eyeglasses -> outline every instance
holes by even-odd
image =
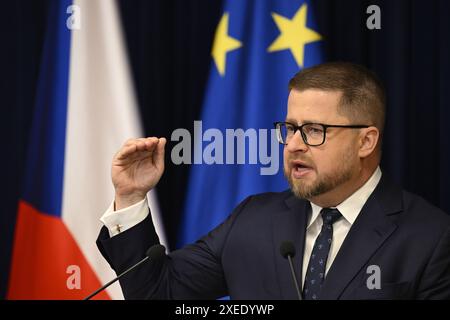
[[[325,141],[326,137],[326,131],[328,127],[359,129],[371,127],[367,125],[331,125],[316,123],[307,123],[300,126],[287,122],[275,122],[274,125],[276,130],[278,142],[282,144],[287,145],[296,132],[300,131],[303,140],[306,145],[311,146],[318,146],[322,145]]]

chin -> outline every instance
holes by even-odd
[[[288,182],[289,182],[290,187],[295,196],[299,198],[307,199],[313,196],[314,196],[314,192],[315,188],[314,181],[306,181],[306,179],[298,179],[291,177]]]

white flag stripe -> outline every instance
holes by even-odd
[[[72,31],[66,141],[62,218],[93,269],[103,284],[112,279],[115,275],[96,247],[95,241],[101,226],[99,219],[106,209],[114,195],[110,174],[111,162],[113,156],[126,139],[143,135],[138,115],[137,105],[126,55],[120,23],[115,1],[93,0],[77,0],[73,3],[80,8],[81,29]],[[162,242],[166,245],[155,196],[150,192],[149,199],[156,228]],[[113,299],[124,298],[117,283],[108,290]]]

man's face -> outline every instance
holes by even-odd
[[[325,143],[319,146],[309,146],[305,144],[301,136],[300,132],[296,132],[284,149],[284,172],[294,194],[301,198],[310,199],[331,191],[356,178],[360,169],[358,153],[358,130],[337,128],[327,128]],[[335,125],[347,125],[352,123],[346,116],[338,114],[337,109],[342,93],[337,91],[309,90],[301,91],[291,90],[288,100],[288,110],[286,121],[299,125],[306,123],[317,123]]]

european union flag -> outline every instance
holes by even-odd
[[[273,128],[273,122],[285,120],[289,80],[299,70],[322,62],[320,46],[321,36],[317,31],[310,1],[290,0],[227,0],[222,15],[216,30],[212,53],[212,62],[210,76],[201,117],[201,123],[197,123],[194,146],[194,163],[191,167],[179,246],[193,242],[222,222],[231,212],[234,207],[249,195],[264,192],[285,190],[288,186],[283,176],[283,163],[279,146]]]

